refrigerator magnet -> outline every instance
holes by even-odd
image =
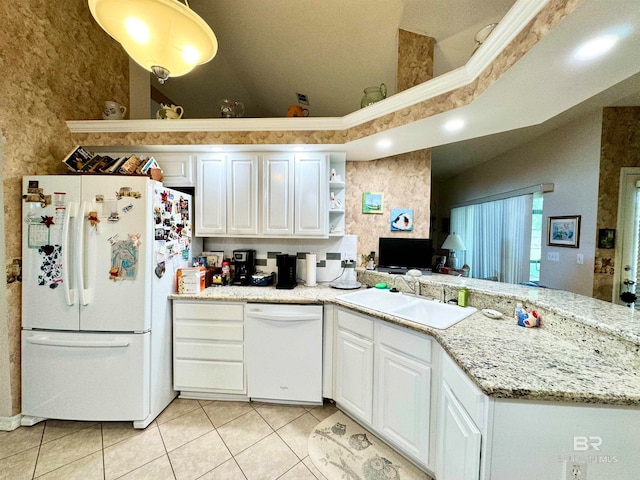
[[[134,234],[129,233],[128,235],[131,242],[135,247],[138,247],[140,245],[141,241],[141,235],[140,233]]]
[[[123,213],[127,214],[128,213],[134,208],[132,203],[122,208]]]
[[[104,215],[108,215],[107,222],[115,222],[119,221],[118,204],[116,199],[108,199],[104,201],[102,209]]]
[[[41,220],[40,223],[44,225],[48,228],[49,228],[54,224],[54,220],[53,216],[41,216]]]
[[[97,231],[97,226],[100,221],[97,211],[91,211],[87,217],[87,219],[92,227],[94,227]]]
[[[41,286],[48,286],[53,289],[63,282],[61,258],[62,254],[61,245],[44,245],[39,248],[38,252],[42,257],[40,268],[40,272],[38,276],[38,284]]]
[[[163,261],[157,264],[154,270],[155,275],[159,278],[162,278],[166,270],[165,262]]]

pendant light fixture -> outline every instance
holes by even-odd
[[[88,0],[89,9],[97,23],[112,37],[119,42],[131,58],[148,71],[154,72],[160,83],[166,82],[167,78],[181,76],[191,71],[194,67],[208,62],[217,54],[218,43],[213,31],[204,20],[189,8],[187,1],[183,4],[176,0]]]

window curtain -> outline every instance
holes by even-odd
[[[465,245],[466,251],[456,253],[459,259],[458,263],[470,265],[470,276],[474,278],[490,279],[508,283],[520,283],[529,281],[532,213],[532,195],[524,195],[496,201],[454,208],[451,213],[451,231],[459,235]]]

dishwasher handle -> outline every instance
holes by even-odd
[[[321,320],[321,316],[317,314],[284,314],[280,313],[274,314],[266,313],[255,311],[250,311],[246,314],[248,318],[253,318],[257,319],[274,321],[281,322],[299,322],[306,321]]]

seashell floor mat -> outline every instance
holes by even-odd
[[[309,436],[308,445],[308,453],[313,463],[328,480],[340,479],[347,480],[433,480],[432,478],[393,450],[369,431],[364,428],[343,413],[338,411],[320,423]]]

